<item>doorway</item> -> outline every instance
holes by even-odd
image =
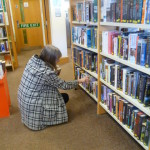
[[[22,50],[34,49],[36,48],[43,47],[44,45],[42,25],[41,12],[40,0],[13,0],[11,2],[13,14],[14,23],[16,39],[16,44],[17,52],[19,52]]]

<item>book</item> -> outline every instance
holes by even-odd
[[[147,119],[146,123],[146,127],[144,139],[144,145],[148,146],[150,142],[150,119]]]
[[[150,77],[147,77],[146,85],[144,99],[144,105],[146,106],[150,105]]]
[[[148,36],[147,39],[147,44],[146,57],[145,67],[148,68],[150,67],[150,36]]]
[[[94,0],[94,22],[97,22],[98,19],[97,18],[98,15],[97,14],[98,10],[97,5],[97,0]]]

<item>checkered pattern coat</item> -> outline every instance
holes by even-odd
[[[68,117],[65,104],[62,96],[59,92],[58,89],[62,89],[66,90],[76,88],[78,84],[78,81],[65,82],[65,81],[60,79],[52,68],[48,67],[44,62],[35,55],[31,58],[27,64],[22,77],[21,82],[19,86],[18,93],[18,98],[19,106],[21,113],[22,122],[29,128],[33,130],[40,130],[44,128],[49,125],[54,125],[63,123],[68,121]]]

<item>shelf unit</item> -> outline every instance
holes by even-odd
[[[18,61],[17,56],[16,47],[13,34],[12,27],[12,19],[10,13],[10,8],[9,1],[3,0],[2,3],[2,8],[0,9],[0,13],[3,14],[3,22],[5,23],[0,23],[0,27],[3,28],[5,28],[7,37],[0,38],[0,41],[8,41],[8,50],[10,51],[0,52],[0,56],[1,55],[3,55],[5,58],[5,55],[9,55],[10,56],[10,60],[11,64],[6,64],[6,68],[9,69],[11,68],[13,70],[18,67]],[[1,56],[0,60],[1,59],[3,60],[5,59]]]
[[[79,26],[83,25],[88,27],[89,26],[94,26],[98,27],[98,23],[92,22],[75,21],[73,20],[72,9],[70,9],[70,17],[71,27],[70,25],[71,29],[71,39],[72,39],[72,27],[75,26]],[[72,40],[71,41],[71,46],[72,50],[74,47],[78,47],[83,48],[87,50],[92,52],[97,53],[98,56],[99,52],[99,50],[98,52],[99,47],[96,49],[86,47],[83,45],[75,43],[72,42]],[[91,70],[86,70],[86,69],[79,66],[78,64],[74,63],[74,61],[72,61],[73,65],[73,70],[75,73],[74,66],[78,66],[79,67],[83,70],[88,73],[92,76],[96,78],[98,81],[98,85],[99,83],[99,81],[98,76],[101,74],[97,74],[94,72],[89,71]],[[84,89],[82,85],[79,86],[89,95],[97,102],[98,102],[98,99],[90,93],[85,89]],[[75,0],[70,0],[70,8],[72,8],[72,5],[75,5],[77,1]],[[98,46],[99,37],[97,39],[97,44]],[[73,50],[72,51],[72,59],[73,57]],[[97,31],[97,36],[98,34],[98,29]],[[74,77],[75,79],[75,76]]]
[[[100,79],[100,64],[102,61],[102,57],[106,57],[116,61],[125,65],[133,68],[137,70],[147,74],[150,75],[150,69],[145,68],[145,67],[134,64],[127,61],[111,55],[104,53],[101,52],[100,41],[100,35],[102,32],[103,31],[107,31],[116,29],[116,27],[132,28],[149,29],[150,29],[150,25],[138,24],[124,23],[106,22],[101,22],[101,13],[100,15],[101,9],[101,2],[100,0],[96,1],[98,2],[98,23],[91,23],[83,22],[73,21],[72,8],[71,6],[77,4],[75,3],[80,1],[72,0],[70,0],[70,13],[71,31],[71,36],[72,34],[72,27],[76,25],[82,26],[80,25],[91,26],[89,25],[97,26],[97,49],[95,50],[91,49],[79,44],[73,43],[71,39],[71,46],[72,50],[75,46],[81,47],[90,51],[95,52],[97,53],[98,57],[98,73],[96,76],[91,72],[82,67],[82,69],[87,72],[91,75],[95,77],[99,77],[97,78],[98,82],[98,90],[97,109],[97,114],[102,115],[100,114],[105,114],[106,112],[112,116],[117,122],[119,124],[128,132],[131,137],[135,139],[145,150],[150,150],[150,146],[149,148],[143,144],[140,140],[137,140],[132,131],[124,125],[111,113],[110,112],[105,105],[101,103],[101,84],[104,84],[115,92],[119,95],[121,96],[132,104],[134,105],[142,111],[149,116],[150,116],[150,109],[147,107],[145,107],[136,100],[125,94],[123,92],[116,89],[111,85],[104,81],[105,80]],[[73,62],[73,70],[75,65],[78,66],[78,65]],[[84,90],[91,96],[81,85],[80,87]],[[72,59],[73,57],[73,49],[72,51]]]
[[[113,86],[108,83],[102,79],[100,79],[101,84],[103,84],[110,88],[112,90],[119,95],[142,111],[149,116],[150,116],[150,107],[144,107],[144,105],[140,103],[139,103],[137,99],[133,99],[132,97],[127,95],[121,91],[117,89]],[[117,28],[115,27],[130,28],[135,28],[146,29],[150,29],[150,25],[140,24],[125,23],[107,22],[100,22],[99,25],[100,25],[99,29],[101,29],[101,34],[103,30],[104,31],[109,31],[111,27],[115,29]],[[148,75],[150,75],[150,70],[149,68],[145,68],[145,66],[141,66],[136,64],[134,64],[126,60],[124,60],[116,56],[101,52],[100,53],[100,58],[104,57],[108,58],[125,65],[135,69]],[[149,147],[145,146],[142,142],[135,137],[132,131],[117,119],[107,108],[107,106],[101,103],[101,99],[99,99],[98,104],[98,110],[99,110],[102,108],[114,119],[129,133],[132,137],[133,138],[146,150],[150,149],[150,145]],[[101,5],[99,1],[99,8],[101,8]],[[102,114],[100,113],[102,112],[98,111],[98,114]],[[99,14],[101,11],[100,9]]]
[[[114,114],[113,116],[113,112],[112,114],[108,109],[106,105],[100,102],[99,105],[112,117],[123,129],[124,127],[124,131],[125,129],[128,133],[129,134],[130,134],[133,139],[137,141],[135,142],[137,142],[146,150],[148,150],[148,147],[146,146],[139,140],[135,137],[131,129],[130,129],[125,125],[121,122],[120,122]]]

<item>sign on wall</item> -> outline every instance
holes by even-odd
[[[29,23],[25,24],[20,24],[20,28],[31,28],[40,27],[40,23]]]

